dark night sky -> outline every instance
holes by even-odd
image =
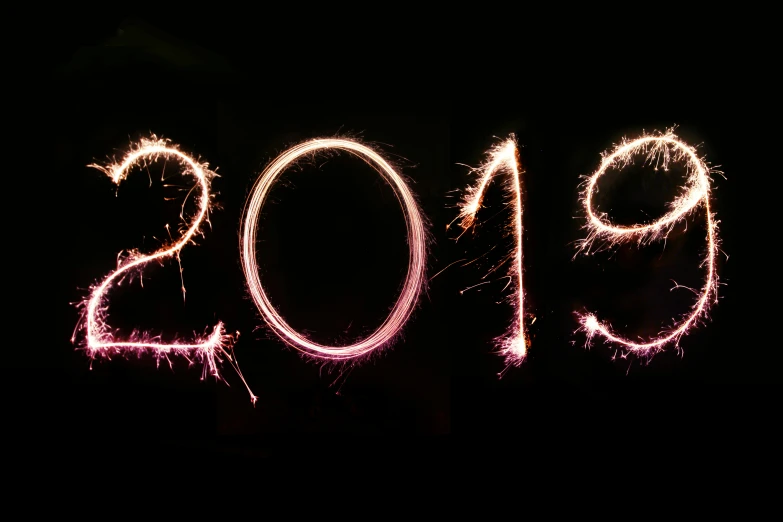
[[[520,65],[517,81],[505,86],[503,76],[417,54],[410,67],[386,52],[389,41],[365,50],[379,59],[378,70],[351,66],[329,51],[357,47],[362,38],[333,37],[296,53],[294,44],[250,31],[252,23],[208,30],[207,20],[132,19],[123,13],[51,28],[49,38],[59,43],[47,62],[59,87],[47,100],[51,108],[49,135],[56,155],[51,192],[57,217],[55,280],[46,297],[54,318],[44,347],[17,361],[18,367],[37,374],[36,383],[16,384],[32,396],[58,395],[42,424],[56,427],[63,438],[95,434],[161,438],[171,452],[209,451],[221,456],[273,456],[293,440],[335,445],[362,435],[445,435],[493,440],[501,434],[614,432],[618,442],[657,430],[698,431],[752,417],[750,401],[762,412],[771,382],[759,378],[751,362],[738,354],[731,318],[737,308],[734,269],[737,192],[733,187],[742,159],[733,143],[738,116],[717,92],[698,96],[698,89],[671,85],[659,79],[646,92],[627,78],[600,75],[590,60],[580,60],[579,73],[553,60],[554,73],[532,76]],[[242,207],[255,178],[271,159],[290,145],[313,137],[354,135],[377,146],[401,167],[431,224],[430,277],[457,259],[486,257],[469,267],[453,266],[435,278],[399,342],[379,356],[345,375],[301,359],[266,330],[245,290],[237,245]],[[361,162],[340,155],[320,168],[289,172],[272,194],[261,235],[269,291],[290,323],[324,341],[361,336],[384,319],[404,274],[407,254],[402,217],[392,191]],[[714,175],[713,200],[724,252],[718,260],[721,300],[706,322],[681,341],[682,354],[670,348],[646,364],[633,357],[613,359],[614,349],[598,341],[587,351],[573,312],[591,309],[631,335],[648,336],[690,307],[690,293],[669,292],[672,280],[699,287],[704,233],[703,213],[696,212],[663,243],[574,259],[574,243],[583,237],[578,191],[579,177],[596,169],[601,153],[624,137],[672,127],[727,176]],[[182,253],[188,300],[182,306],[176,262],[151,269],[143,292],[136,286],[112,300],[112,325],[178,333],[201,332],[219,319],[241,333],[235,354],[259,401],[253,408],[233,369],[224,364],[226,383],[200,379],[200,370],[177,358],[157,368],[151,357],[91,361],[69,341],[79,313],[71,303],[83,298],[87,287],[108,273],[123,248],[152,248],[178,214],[181,194],[136,172],[117,190],[103,174],[87,166],[152,133],[165,137],[219,169],[213,186],[218,204],[205,237]],[[502,230],[512,217],[497,182],[490,187],[477,228],[457,241],[446,226],[457,215],[456,200],[471,179],[464,164],[479,165],[487,149],[512,132],[518,137],[525,187],[525,289],[534,323],[529,360],[498,380],[503,364],[491,345],[513,318],[502,279],[462,294],[514,247]],[[628,223],[661,213],[677,191],[676,171],[664,181],[647,172],[634,180],[617,175],[607,188],[606,208]],[[290,61],[305,54],[309,64],[294,66]],[[445,448],[446,440],[435,438],[428,447]]]

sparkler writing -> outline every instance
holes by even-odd
[[[99,354],[109,356],[114,353],[141,352],[152,352],[159,359],[173,353],[184,356],[192,364],[194,358],[203,364],[203,378],[209,373],[221,379],[218,366],[224,356],[233,365],[246,387],[254,404],[257,398],[248,387],[230,351],[236,335],[227,334],[223,323],[219,321],[209,336],[198,337],[191,342],[180,342],[162,343],[161,337],[142,332],[134,332],[127,341],[116,340],[106,321],[108,302],[107,293],[111,288],[122,283],[125,278],[140,274],[142,269],[147,263],[175,258],[180,262],[180,252],[187,244],[192,243],[196,234],[204,234],[199,228],[208,217],[210,206],[210,181],[216,174],[208,169],[208,163],[201,163],[169,144],[169,140],[159,139],[153,135],[150,139],[144,139],[132,147],[121,162],[106,166],[89,165],[104,172],[117,184],[126,178],[133,167],[144,166],[160,158],[172,158],[177,160],[183,168],[182,174],[194,177],[200,189],[197,214],[193,217],[187,229],[178,240],[159,249],[153,253],[145,255],[134,249],[118,259],[118,268],[92,289],[90,296],[83,304],[85,313],[77,328],[84,324],[87,350],[93,358]],[[182,289],[184,301],[185,289],[183,280]],[[76,342],[76,334],[71,341]]]
[[[386,345],[398,334],[411,315],[425,282],[426,232],[420,211],[413,195],[401,176],[394,170],[390,164],[371,148],[350,140],[340,139],[315,139],[295,146],[282,153],[264,170],[256,181],[244,211],[243,228],[240,245],[242,264],[251,294],[265,321],[282,341],[303,353],[316,358],[332,360],[345,360],[358,358]],[[256,254],[256,238],[260,213],[274,183],[286,169],[300,158],[323,150],[341,150],[356,155],[371,166],[389,182],[401,204],[405,219],[409,248],[409,262],[408,271],[400,294],[392,310],[380,327],[366,338],[353,344],[342,346],[325,346],[312,341],[292,329],[270,303],[260,280]]]
[[[486,162],[475,171],[479,176],[478,183],[467,190],[460,207],[459,224],[465,232],[475,223],[476,214],[481,207],[486,188],[494,174],[504,169],[509,175],[509,185],[514,201],[514,235],[517,247],[513,254],[512,281],[516,279],[514,290],[516,318],[508,333],[499,339],[500,353],[504,355],[508,365],[518,366],[526,359],[528,345],[524,323],[525,316],[523,280],[523,252],[522,197],[520,179],[521,173],[518,160],[518,148],[513,135],[508,139],[490,150]]]
[[[604,154],[600,167],[594,174],[586,179],[582,202],[586,211],[588,236],[580,243],[579,251],[588,252],[596,241],[608,242],[610,246],[625,242],[635,241],[640,245],[665,239],[675,224],[699,206],[703,204],[706,215],[707,241],[707,253],[704,261],[708,267],[706,279],[699,298],[689,313],[677,324],[657,337],[646,342],[633,342],[613,333],[609,326],[600,322],[594,314],[579,315],[581,326],[588,334],[588,342],[597,334],[629,351],[642,355],[651,356],[660,351],[669,343],[677,344],[698,319],[706,314],[712,301],[717,302],[718,279],[715,264],[719,241],[717,234],[717,223],[710,209],[710,170],[706,164],[697,154],[695,149],[681,141],[670,131],[653,135],[646,135],[631,141],[625,140],[609,154]],[[684,190],[670,205],[670,210],[658,220],[648,224],[624,227],[611,224],[604,213],[595,214],[592,207],[592,198],[599,178],[611,167],[623,168],[630,164],[635,155],[645,155],[647,163],[666,170],[671,162],[684,162],[688,171]]]

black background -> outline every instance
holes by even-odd
[[[44,346],[16,362],[38,376],[23,387],[31,395],[56,398],[39,400],[41,431],[82,442],[115,435],[185,455],[198,451],[238,458],[287,454],[293,448],[317,456],[329,445],[354,446],[360,435],[422,436],[428,452],[447,450],[447,440],[471,436],[487,455],[506,453],[509,439],[543,432],[582,438],[602,431],[618,442],[648,443],[658,431],[702,431],[750,417],[750,400],[760,410],[771,386],[738,351],[731,319],[737,308],[734,286],[735,178],[742,160],[735,145],[737,114],[717,92],[652,83],[648,92],[594,71],[532,76],[519,69],[510,85],[486,67],[440,77],[438,59],[418,78],[400,62],[384,58],[383,46],[364,49],[349,39],[303,45],[250,34],[250,21],[229,27],[201,18],[143,20],[120,13],[53,29],[57,47],[49,63],[59,88],[48,97],[50,141],[56,156],[46,190],[53,195],[55,262],[48,265],[54,280],[46,293],[52,319]],[[401,339],[382,354],[345,372],[304,360],[267,331],[245,289],[238,248],[242,207],[252,184],[267,162],[291,145],[312,137],[351,136],[375,145],[407,175],[431,226],[430,277],[458,259],[484,258],[464,268],[457,263],[434,278]],[[266,207],[259,252],[270,295],[291,324],[323,341],[357,338],[382,321],[404,276],[407,250],[401,213],[390,189],[363,163],[339,155],[321,167],[289,171]],[[589,350],[573,313],[591,309],[629,335],[649,336],[689,309],[692,293],[669,291],[671,280],[699,288],[705,235],[703,212],[695,212],[662,243],[575,258],[575,243],[585,235],[578,197],[580,177],[596,170],[601,154],[623,138],[671,127],[727,176],[713,176],[713,208],[720,222],[720,302],[703,325],[649,362],[621,357],[598,339]],[[88,287],[113,269],[119,250],[156,247],[167,223],[176,224],[180,201],[166,202],[163,197],[179,194],[137,171],[117,189],[105,175],[86,166],[123,150],[153,132],[217,167],[216,207],[205,235],[181,254],[188,300],[182,305],[176,262],[145,271],[145,287],[115,293],[110,324],[188,336],[221,321],[241,334],[234,350],[245,377],[259,399],[254,408],[233,369],[223,365],[224,382],[200,379],[200,368],[172,357],[173,368],[148,356],[91,361],[69,341]],[[525,283],[532,341],[528,361],[498,378],[505,365],[492,346],[513,319],[501,268],[491,283],[463,293],[514,247],[504,229],[512,218],[498,182],[491,185],[476,229],[454,242],[457,232],[445,228],[456,216],[460,193],[473,180],[464,164],[479,165],[486,150],[515,132],[524,169]],[[606,207],[625,223],[661,214],[678,187],[677,169],[664,182],[649,173],[608,180]],[[353,69],[337,55],[343,48],[378,59],[378,68]],[[473,85],[491,81],[495,89],[465,90],[465,75]],[[149,38],[143,46],[124,45],[139,33]],[[394,453],[401,443],[383,449],[369,443],[375,453]]]

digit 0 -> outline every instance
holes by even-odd
[[[385,346],[397,336],[409,318],[424,286],[426,262],[426,232],[421,213],[413,195],[403,179],[384,158],[370,148],[354,141],[342,139],[315,139],[292,147],[273,160],[257,179],[245,206],[240,243],[241,261],[250,292],[265,322],[280,339],[288,345],[311,357],[329,360],[347,360],[359,358]],[[300,158],[323,150],[341,150],[357,156],[373,167],[390,184],[401,205],[405,219],[409,248],[409,262],[407,274],[401,291],[393,308],[381,326],[364,339],[352,344],[337,346],[322,345],[311,340],[293,329],[271,304],[260,280],[256,249],[256,241],[259,218],[264,204],[273,185],[286,169]]]

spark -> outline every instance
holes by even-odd
[[[676,347],[680,340],[695,324],[701,317],[705,317],[712,302],[717,302],[718,279],[715,262],[719,246],[715,216],[710,210],[710,169],[694,148],[683,142],[669,129],[664,133],[646,134],[636,140],[625,140],[610,153],[604,153],[599,169],[586,179],[582,193],[582,201],[587,217],[587,237],[579,243],[577,254],[581,252],[589,253],[591,248],[598,242],[606,243],[609,247],[634,240],[639,246],[660,240],[665,241],[675,224],[702,205],[706,213],[707,253],[703,263],[707,265],[707,275],[698,299],[689,312],[681,318],[680,322],[647,342],[635,342],[624,338],[613,332],[607,324],[600,322],[594,314],[578,314],[581,327],[587,334],[589,345],[593,337],[598,334],[608,341],[617,344],[624,350],[642,356],[651,357],[665,348],[666,344],[673,343]],[[621,169],[629,165],[637,155],[644,155],[646,163],[666,171],[672,162],[685,164],[687,177],[680,194],[669,206],[669,211],[659,219],[650,223],[627,226],[617,226],[608,221],[606,213],[594,213],[592,201],[598,180],[611,167]]]
[[[481,167],[472,170],[479,176],[477,184],[468,188],[460,205],[460,212],[456,219],[463,230],[462,235],[475,224],[477,214],[481,207],[486,188],[494,175],[503,170],[509,175],[510,184],[507,186],[513,194],[514,206],[514,214],[513,229],[516,242],[516,250],[513,256],[512,276],[515,281],[514,295],[516,318],[508,332],[498,339],[500,353],[505,357],[507,366],[518,366],[525,360],[529,343],[526,338],[525,323],[525,309],[523,283],[523,251],[522,242],[523,236],[522,213],[523,209],[520,176],[523,172],[520,168],[518,160],[518,149],[515,137],[511,135],[508,139],[494,147],[487,153],[487,159]]]
[[[467,260],[467,258],[463,258],[453,262],[448,265],[442,269],[430,278],[430,282],[431,281],[436,277],[455,264],[462,262]]]
[[[93,360],[99,354],[107,357],[119,353],[153,353],[159,362],[162,357],[168,360],[170,354],[181,355],[189,361],[197,360],[203,364],[202,380],[209,374],[222,380],[218,367],[225,357],[234,368],[250,394],[253,404],[256,400],[230,351],[239,333],[227,334],[223,323],[219,322],[208,336],[199,336],[191,342],[176,341],[165,343],[161,341],[161,336],[153,336],[147,333],[134,331],[128,340],[116,340],[111,328],[106,322],[109,291],[127,278],[137,274],[141,280],[142,268],[150,262],[176,259],[179,264],[181,250],[187,245],[194,242],[194,236],[203,233],[200,228],[203,222],[208,219],[211,195],[210,182],[217,174],[209,169],[207,163],[202,163],[182,152],[166,139],[159,139],[153,134],[150,139],[144,139],[133,145],[121,161],[104,166],[95,164],[87,165],[107,174],[117,186],[125,179],[134,167],[145,167],[160,158],[177,160],[183,168],[182,174],[193,176],[200,190],[199,209],[180,238],[169,243],[150,254],[143,254],[137,250],[118,254],[118,267],[100,283],[92,287],[89,297],[79,305],[85,309],[76,331],[84,330],[84,346]],[[184,281],[182,286],[183,300],[185,297]],[[75,331],[72,341],[77,342],[77,336]],[[170,227],[165,226],[171,238]],[[180,263],[180,277],[182,270]]]
[[[415,198],[404,180],[387,161],[371,148],[351,140],[331,138],[311,140],[297,145],[285,151],[270,163],[257,179],[245,206],[240,246],[242,265],[251,295],[266,323],[282,341],[306,355],[319,359],[336,361],[357,359],[387,345],[396,338],[411,315],[425,284],[427,235],[424,222]],[[373,168],[389,183],[402,207],[406,225],[409,248],[409,262],[407,274],[400,293],[392,310],[380,327],[364,339],[351,344],[339,346],[329,346],[316,343],[293,329],[272,305],[260,281],[256,250],[256,241],[259,219],[264,204],[273,185],[287,168],[304,156],[331,150],[341,150],[357,156]]]

